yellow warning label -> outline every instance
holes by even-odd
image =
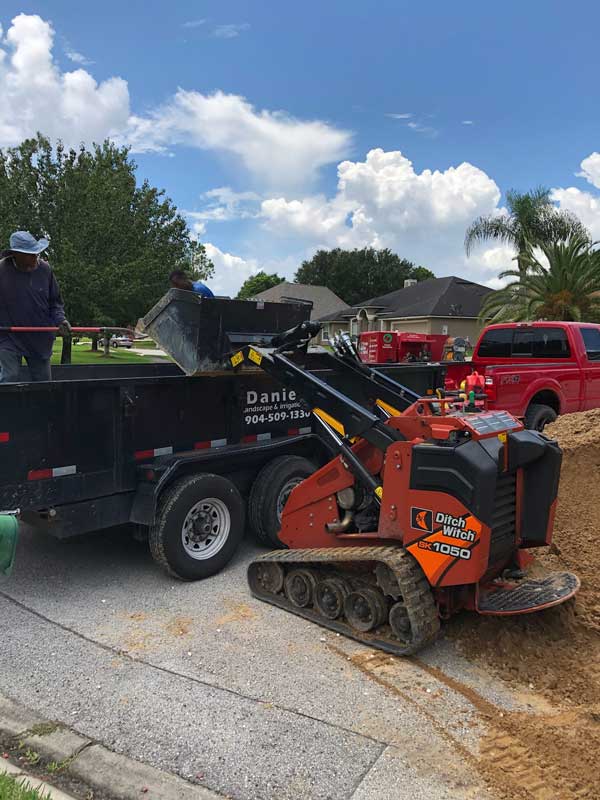
[[[239,365],[244,359],[243,352],[239,351],[232,356],[231,356],[230,360],[232,364],[234,367]]]
[[[377,497],[381,500],[383,495],[383,487],[381,486],[379,486],[375,488],[375,493]]]
[[[503,432],[505,433],[502,433],[498,434],[498,438],[502,443],[506,443],[507,439],[507,433]]]
[[[260,365],[262,361],[262,355],[258,352],[251,348],[250,347],[248,354],[248,358],[253,362],[258,365]]]

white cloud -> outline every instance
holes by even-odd
[[[189,20],[181,24],[183,28],[191,29],[199,27],[206,23],[206,19],[197,19],[193,20]]]
[[[24,138],[34,135],[40,127],[48,136],[61,138],[68,144],[76,144],[81,141],[101,140],[124,129],[129,117],[129,97],[127,83],[119,78],[111,78],[98,84],[89,73],[82,69],[61,73],[52,57],[54,32],[50,24],[37,15],[18,14],[12,21],[4,40],[0,41],[0,146],[18,145]]]
[[[417,173],[411,162],[399,151],[386,152],[380,149],[370,150],[363,162],[343,161],[338,168],[338,190],[334,197],[313,196],[298,200],[288,200],[283,197],[267,199],[261,205],[264,227],[272,234],[304,241],[310,247],[388,247],[415,262],[430,267],[437,275],[460,274],[475,280],[489,281],[496,269],[510,268],[509,250],[494,248],[494,254],[484,249],[468,260],[464,253],[464,232],[469,223],[480,214],[499,213],[500,192],[495,182],[480,169],[466,162],[442,171],[427,169]]]
[[[133,146],[134,152],[159,152],[169,155],[172,147],[180,144],[224,153],[246,169],[256,184],[279,190],[294,188],[310,183],[322,167],[343,157],[350,146],[351,134],[321,121],[298,120],[281,111],[257,110],[243,97],[217,91],[210,95],[180,89],[163,105],[143,116],[131,115],[127,82],[117,76],[99,83],[84,68],[62,73],[53,57],[54,31],[51,24],[37,15],[18,14],[13,20],[4,40],[0,36],[0,147],[15,145],[40,130],[51,138],[60,138],[68,145],[103,140],[108,137]],[[198,27],[202,20],[191,20],[183,26]],[[82,61],[82,55],[71,50],[71,58]],[[241,31],[245,25],[235,26]]]
[[[218,25],[213,29],[212,35],[217,38],[225,39],[229,39],[238,37],[242,31],[248,30],[250,27],[250,23],[241,23],[239,24],[226,24]]]
[[[245,280],[260,270],[256,259],[246,259],[221,250],[211,243],[205,243],[206,253],[215,265],[215,276],[209,282],[211,288],[215,294],[235,297],[241,285]]]
[[[320,121],[302,121],[283,113],[256,109],[243,97],[218,91],[210,95],[179,89],[172,100],[146,117],[133,117],[128,136],[135,152],[159,151],[176,144],[185,144],[234,155],[257,183],[273,188],[294,188],[312,181],[320,168],[339,159],[349,148],[350,134]]]
[[[569,211],[577,216],[590,232],[593,240],[600,240],[600,196],[592,194],[575,187],[569,187],[563,188],[559,187],[552,189],[551,198],[561,209]],[[581,172],[576,173],[578,177],[582,177],[595,187],[600,189],[600,153],[594,152],[581,161]]]
[[[553,201],[556,202],[561,209],[570,211],[575,214],[588,229],[594,240],[600,239],[600,198],[589,193],[574,187],[558,188],[552,190],[551,196]]]
[[[207,191],[201,196],[209,202],[201,211],[192,211],[182,212],[192,220],[225,222],[235,219],[245,219],[257,217],[260,197],[257,193],[251,191],[237,192],[229,187],[220,187]]]
[[[413,117],[413,113],[386,113],[385,116],[389,118],[400,120],[404,120],[409,119]]]
[[[95,62],[87,58],[87,57],[71,48],[70,46],[66,45],[65,48],[65,54],[69,60],[75,63],[83,66],[87,65],[91,65],[95,63]]]
[[[475,124],[473,120],[470,120],[466,119],[468,120],[462,120],[462,125],[466,125],[467,126]]]
[[[600,188],[600,153],[594,152],[582,161],[580,166],[582,171],[576,174],[579,177],[583,177],[590,183],[597,188]]]

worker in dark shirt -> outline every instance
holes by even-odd
[[[172,288],[176,288],[194,292],[204,297],[212,298],[215,296],[209,287],[207,287],[201,280],[192,281],[183,270],[174,270],[169,277]]]
[[[58,326],[61,335],[68,335],[72,329],[66,319],[62,300],[56,279],[48,263],[40,259],[40,255],[48,246],[48,239],[37,240],[27,231],[17,231],[10,236],[9,250],[0,261],[0,328],[11,327],[39,327]],[[0,382],[17,382],[23,357],[27,363],[31,381],[51,381],[50,362],[55,335],[51,333],[14,333],[0,330]]]

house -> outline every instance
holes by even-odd
[[[281,302],[298,300],[312,302],[313,306],[310,319],[317,320],[328,315],[340,313],[350,307],[335,294],[335,293],[325,286],[299,284],[285,281],[258,294],[252,299],[273,302]]]
[[[319,319],[324,325],[322,338],[326,341],[341,330],[353,335],[365,331],[386,331],[390,330],[467,337],[474,343],[481,328],[478,318],[483,300],[492,290],[488,287],[454,276],[437,278],[415,283],[407,280],[404,287],[382,296],[366,300],[358,305],[328,314]]]

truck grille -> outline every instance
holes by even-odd
[[[493,566],[507,560],[515,548],[516,534],[516,473],[501,475],[497,480],[491,531],[491,538],[489,560],[489,565]]]

